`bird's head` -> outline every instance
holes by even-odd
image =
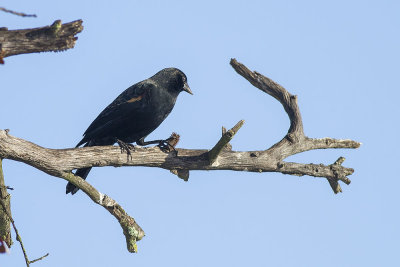
[[[154,80],[161,85],[168,89],[171,93],[175,93],[178,94],[183,91],[193,95],[193,94],[187,82],[187,78],[185,74],[180,70],[176,68],[165,68],[154,75],[152,78]]]

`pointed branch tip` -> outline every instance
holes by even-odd
[[[223,134],[219,141],[217,143],[208,153],[209,163],[212,164],[215,162],[218,156],[222,151],[227,146],[234,136],[243,125],[245,120],[241,120],[231,129],[227,131],[223,126],[223,131],[222,129]],[[225,129],[225,133],[224,134],[224,129]]]

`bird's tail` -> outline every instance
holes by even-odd
[[[86,179],[86,178],[91,170],[92,168],[90,167],[88,168],[86,168],[78,169],[75,173],[76,176],[80,176],[82,179]],[[73,184],[69,182],[68,183],[66,187],[66,194],[71,193],[72,195],[76,193],[79,189]]]
[[[76,170],[75,175],[80,177],[85,180],[91,170],[92,169],[90,166],[89,168],[85,168],[79,169]],[[66,187],[66,194],[71,193],[72,195],[76,193],[79,189],[73,184],[69,182],[68,183]],[[93,141],[88,141],[84,146],[84,147],[93,146],[95,145]]]

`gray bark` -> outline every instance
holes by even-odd
[[[357,141],[328,138],[316,139],[305,136],[300,112],[297,102],[297,97],[291,94],[281,86],[268,78],[256,72],[253,72],[233,58],[230,63],[236,71],[256,87],[278,100],[282,105],[290,120],[290,126],[287,134],[277,143],[265,150],[253,151],[232,151],[229,141],[245,122],[241,121],[229,131],[224,130],[221,138],[211,150],[197,149],[177,149],[167,153],[162,151],[157,147],[138,147],[132,152],[132,157],[127,157],[126,153],[121,153],[120,148],[113,146],[90,147],[65,149],[54,149],[44,148],[25,140],[10,135],[8,130],[0,130],[0,159],[8,159],[23,162],[50,175],[64,179],[74,184],[84,192],[96,203],[107,209],[119,222],[125,235],[128,251],[137,252],[136,242],[144,236],[144,232],[131,216],[126,213],[121,206],[108,196],[98,191],[86,181],[73,174],[72,170],[86,167],[117,166],[143,166],[165,168],[185,180],[189,179],[190,170],[225,170],[259,172],[276,172],[300,176],[305,175],[327,179],[334,193],[342,192],[338,180],[350,185],[350,180],[347,176],[351,175],[355,170],[341,166],[345,158],[340,158],[330,165],[316,164],[306,164],[283,161],[289,156],[309,150],[335,148],[357,148],[361,145]],[[4,57],[20,54],[49,51],[60,51],[73,47],[77,39],[75,35],[83,29],[81,20],[63,24],[59,21],[55,21],[51,26],[33,29],[10,31],[4,28],[0,28],[0,63]],[[178,142],[179,136],[175,135],[174,145]]]
[[[143,231],[133,218],[126,214],[122,207],[109,197],[99,192],[83,179],[72,174],[72,170],[85,167],[120,166],[140,166],[157,167],[169,170],[183,179],[188,180],[190,170],[225,170],[259,172],[277,172],[299,176],[305,175],[327,179],[334,193],[342,192],[338,180],[348,184],[352,181],[347,177],[355,171],[342,165],[344,158],[340,157],[337,161],[329,165],[319,164],[306,164],[283,161],[289,156],[309,150],[335,148],[358,148],[360,143],[350,140],[328,138],[316,139],[305,136],[296,97],[268,78],[256,72],[252,72],[243,65],[232,59],[231,64],[236,71],[258,88],[277,99],[283,106],[290,119],[290,126],[287,134],[277,143],[266,150],[252,151],[232,151],[228,143],[243,124],[242,120],[234,127],[228,131],[223,131],[222,137],[211,150],[197,149],[177,149],[167,153],[162,151],[157,147],[137,147],[130,157],[121,152],[120,148],[115,146],[104,146],[64,149],[54,149],[44,148],[25,140],[10,135],[7,130],[0,130],[0,158],[19,161],[41,170],[50,175],[62,178],[76,185],[82,190],[96,203],[104,207],[117,218],[121,225],[127,240],[128,250],[132,252],[136,252],[136,241],[141,239],[144,235]]]
[[[38,28],[15,30],[9,30],[6,28],[0,28],[0,62],[6,57],[21,54],[43,52],[47,52],[51,51],[56,52],[63,51],[74,47],[75,43],[78,38],[74,36],[83,30],[82,20],[79,20],[68,23],[62,24],[60,20],[56,20],[52,25]]]

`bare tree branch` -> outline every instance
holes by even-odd
[[[240,120],[234,127],[228,131],[223,133],[221,138],[213,148],[208,152],[209,160],[210,164],[213,164],[216,160],[219,155],[222,151],[227,146],[239,129],[243,126],[244,122],[244,120]]]
[[[285,110],[289,117],[290,121],[290,127],[288,133],[292,138],[296,138],[298,139],[304,137],[302,121],[299,109],[297,103],[297,96],[291,94],[285,89],[281,86],[270,79],[257,72],[253,72],[249,70],[246,66],[240,63],[235,59],[231,59],[230,63],[237,73],[239,74],[249,81],[252,85],[256,87],[262,91],[272,96],[282,104]]]
[[[11,206],[10,202],[11,196],[7,191],[8,188],[5,184],[3,172],[2,167],[2,161],[0,157],[0,200],[3,204],[3,208],[0,208],[0,238],[5,241],[8,247],[11,247],[13,243],[12,241],[11,234],[11,221],[9,216],[7,215],[10,214],[11,216]]]
[[[114,200],[108,196],[98,191],[86,181],[70,172],[71,171],[57,170],[50,170],[44,162],[39,163],[40,169],[51,175],[67,180],[77,186],[93,200],[97,204],[103,207],[113,215],[117,219],[121,226],[127,242],[127,248],[129,252],[137,252],[137,248],[136,241],[140,240],[145,236],[144,232],[134,219],[128,215],[120,205]],[[21,145],[21,141],[26,145],[31,146],[30,151],[32,152],[34,149],[47,150],[24,140],[12,137],[8,134],[8,130],[1,130],[0,133],[12,138],[18,143],[17,146]],[[1,140],[0,143],[5,144]],[[3,158],[2,154],[0,158]]]
[[[11,14],[23,17],[37,17],[37,15],[35,14],[27,14],[20,12],[18,12],[6,9],[7,8],[0,7],[0,11],[5,11],[3,12],[11,13]]]
[[[238,73],[249,81],[252,85],[269,94],[279,101],[283,106],[290,119],[290,127],[286,136],[279,142],[266,151],[271,153],[278,160],[282,160],[291,155],[314,149],[341,148],[358,148],[361,144],[358,142],[351,140],[339,140],[330,138],[314,139],[306,137],[304,134],[301,116],[297,102],[297,96],[291,94],[281,86],[270,79],[257,72],[250,71],[247,67],[233,59],[232,58],[230,64]],[[351,168],[351,173],[345,173],[342,168],[339,172],[335,171],[333,176],[328,174],[323,176],[327,178],[335,194],[342,191],[339,184],[336,182],[339,180],[346,181],[346,184],[350,184],[350,180],[345,175],[350,175],[353,171]],[[329,165],[332,170],[341,167],[341,163],[345,160],[344,159],[339,161],[339,160],[332,165]],[[292,170],[290,174],[305,175]],[[316,176],[316,170],[306,175]],[[300,166],[296,165],[297,170]]]
[[[276,153],[273,149],[262,151],[222,151],[213,165],[209,165],[208,150],[200,149],[181,149],[177,148],[175,152],[164,153],[157,147],[136,147],[135,151],[132,151],[132,160],[127,160],[126,154],[122,154],[118,146],[101,146],[87,147],[72,149],[46,149],[30,142],[10,135],[4,130],[0,130],[0,157],[23,162],[56,177],[63,177],[66,173],[78,168],[112,166],[116,167],[125,166],[139,166],[158,167],[170,170],[175,169],[202,170],[226,170],[260,172],[276,172],[287,173],[286,170],[278,167],[278,163],[284,162],[276,158],[270,157]],[[329,166],[321,165],[318,171],[304,170],[308,164],[297,163],[295,173],[292,166],[291,172],[301,175],[308,175],[316,177],[336,177]],[[340,167],[338,171],[342,174],[347,175],[354,170],[344,167]],[[331,146],[331,148],[343,148],[341,140],[337,140],[337,146]],[[349,143],[348,148],[358,148],[358,143]],[[336,139],[331,139],[333,144]]]
[[[0,28],[0,62],[6,57],[21,54],[43,52],[47,52],[51,51],[56,52],[63,51],[74,47],[77,37],[74,36],[83,30],[82,20],[79,20],[68,23],[62,24],[60,20],[56,20],[52,25],[38,28],[15,30],[9,30],[6,28]]]
[[[127,247],[128,251],[133,253],[137,251],[137,246],[136,241],[140,240],[144,237],[145,233],[132,217],[128,215],[122,207],[114,200],[105,194],[101,193],[86,181],[78,176],[76,176],[70,172],[61,172],[59,177],[64,179],[72,183],[81,189],[85,193],[97,204],[103,207],[113,215],[118,221],[123,230],[126,239]]]
[[[46,254],[39,258],[35,259],[31,261],[29,261],[29,264],[42,260],[46,257],[49,256],[49,253],[46,253]]]
[[[25,260],[27,266],[29,266],[29,261],[24,245],[20,236],[18,230],[15,225],[15,223],[10,213],[8,213],[6,206],[2,199],[0,199],[0,204],[2,207],[2,209],[4,212],[9,218],[13,226],[14,230],[16,234],[16,238],[18,242],[19,241],[21,248],[22,249]]]
[[[132,252],[136,252],[136,242],[144,236],[144,232],[136,223],[114,200],[99,192],[84,180],[72,174],[71,170],[88,167],[118,166],[143,166],[165,168],[186,181],[189,177],[189,170],[225,170],[259,172],[277,172],[299,176],[306,175],[316,177],[327,178],[335,194],[342,191],[338,182],[339,180],[349,185],[351,181],[347,176],[351,175],[355,170],[341,166],[345,158],[340,158],[335,162],[329,165],[319,164],[307,164],[287,162],[283,160],[289,156],[309,150],[335,148],[358,148],[361,144],[352,140],[345,140],[329,138],[315,139],[304,136],[303,126],[296,96],[292,95],[281,86],[268,78],[256,72],[253,72],[233,58],[230,63],[234,69],[256,87],[272,96],[282,104],[290,120],[290,126],[288,132],[283,139],[266,150],[254,151],[232,151],[229,142],[243,124],[242,120],[228,132],[223,127],[223,136],[212,150],[196,149],[176,149],[166,153],[162,151],[157,147],[138,147],[132,152],[132,158],[127,158],[125,154],[121,154],[120,148],[113,146],[107,146],[87,147],[71,149],[47,149],[22,139],[9,135],[7,130],[0,130],[0,158],[15,160],[28,164],[50,175],[62,178],[74,184],[88,195],[95,202],[104,207],[117,218],[121,225],[127,240],[128,250]],[[180,137],[175,134],[173,141],[175,146]]]
[[[2,207],[3,212],[6,214],[11,222],[15,232],[17,241],[20,243],[21,248],[23,252],[24,257],[27,267],[29,267],[31,262],[32,263],[41,260],[49,255],[49,253],[35,260],[31,261],[29,261],[21,236],[19,234],[18,230],[12,217],[10,212],[9,212],[5,202],[4,203],[3,199],[0,199],[0,204]]]

